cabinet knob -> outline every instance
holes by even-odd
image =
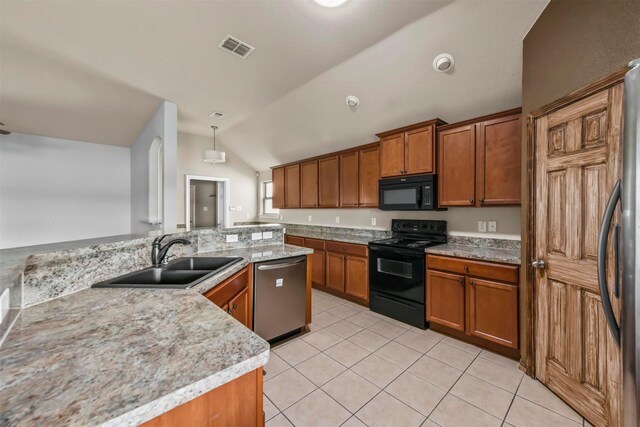
[[[473,280],[470,280],[469,284],[470,282],[470,285],[474,286],[473,285],[475,284]]]
[[[236,310],[238,306],[236,305],[238,304],[234,304],[232,307],[232,310]]]
[[[479,199],[479,201],[482,205],[484,203],[484,199]]]
[[[464,283],[464,278],[461,277],[458,279],[459,283]]]
[[[472,204],[474,203],[474,199],[472,198],[468,200],[470,201],[469,202]]]
[[[466,265],[465,264],[464,269],[467,273],[469,271],[469,267]]]

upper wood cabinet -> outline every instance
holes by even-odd
[[[364,207],[378,207],[379,189],[380,167],[379,145],[360,150],[359,155],[359,172],[358,179],[359,183],[358,196],[359,206]]]
[[[340,207],[358,207],[359,165],[359,155],[358,151],[351,152],[340,154]]]
[[[436,173],[436,127],[446,122],[436,119],[377,134],[380,139],[380,177],[388,177],[413,174]]]
[[[274,208],[285,208],[285,167],[279,167],[272,170],[272,181],[273,185],[272,189],[273,193],[272,203]]]
[[[300,164],[301,181],[300,188],[300,208],[313,208],[318,207],[318,163],[317,159],[312,161],[304,162]]]
[[[319,197],[319,207],[339,207],[339,157],[336,155],[334,156],[325,157],[318,160],[319,178],[319,185],[318,189]]]
[[[521,160],[521,118],[520,109],[515,109],[454,124],[443,126],[438,129],[438,195],[440,207],[514,205],[520,204]]]
[[[285,167],[285,207],[290,208],[300,208],[300,164],[296,164]]]

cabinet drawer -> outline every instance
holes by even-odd
[[[304,238],[302,237],[287,235],[285,235],[285,243],[300,246],[304,246]]]
[[[304,238],[304,246],[308,248],[316,249],[321,250],[325,250],[325,242],[324,240],[308,238]]]
[[[427,255],[427,268],[478,277],[497,280],[510,283],[518,283],[518,275],[519,267],[493,263],[488,262],[474,261],[466,259],[432,255]]]
[[[326,241],[326,250],[330,252],[344,253],[346,254],[363,257],[367,257],[367,246],[355,244],[346,243],[331,241]]]
[[[249,286],[249,276],[248,267],[245,267],[244,269],[232,276],[223,283],[215,287],[203,295],[221,308],[225,305],[233,298]]]

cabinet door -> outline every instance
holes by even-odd
[[[368,282],[368,259],[366,258],[347,256],[345,263],[345,292],[349,295],[366,300],[368,300],[369,289]]]
[[[361,150],[359,154],[359,182],[358,205],[364,207],[378,207],[380,168],[380,152],[379,147],[375,147]]]
[[[518,295],[517,286],[473,278],[469,278],[469,332],[473,335],[512,348],[518,348]]]
[[[314,249],[314,253],[311,254],[312,266],[312,281],[313,285],[320,287],[325,287],[325,252]]]
[[[358,170],[358,151],[340,154],[340,207],[358,207],[358,179],[359,175]]]
[[[344,284],[345,272],[345,256],[329,252],[328,252],[326,254],[326,287],[342,292],[345,290]]]
[[[439,206],[443,207],[450,206],[473,206],[475,202],[475,125],[468,125],[440,132],[438,138],[438,151],[439,161],[438,172]]]
[[[431,173],[435,173],[436,170],[433,131],[433,126],[426,127],[406,132],[405,166],[406,174]]]
[[[287,208],[300,208],[300,164],[285,167],[285,185],[286,197],[285,204]]]
[[[405,144],[404,133],[399,134],[383,138],[380,142],[380,172],[382,177],[398,176],[404,174],[405,166]]]
[[[250,324],[249,307],[249,296],[248,289],[246,288],[228,302],[228,312],[237,320],[244,325],[250,329],[252,329],[252,325]]]
[[[339,160],[337,155],[319,159],[319,207],[339,207]]]
[[[476,192],[479,206],[502,205],[520,205],[521,175],[521,115],[517,114],[479,123],[478,128],[477,159]]]
[[[436,323],[444,325],[460,331],[465,331],[465,277],[460,275],[445,273],[437,271],[427,271],[426,297],[427,309],[427,320]]]
[[[305,208],[313,208],[318,207],[318,161],[311,161],[309,162],[301,163],[300,168],[301,180],[300,189],[301,187],[300,196],[300,207]]]
[[[272,202],[274,208],[285,208],[285,172],[283,167],[278,168],[273,168],[272,173],[273,195]]]

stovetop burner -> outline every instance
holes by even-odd
[[[393,247],[420,250],[440,244],[446,243],[446,221],[418,220],[393,220],[392,222],[392,237],[387,239],[370,242],[373,246]]]

